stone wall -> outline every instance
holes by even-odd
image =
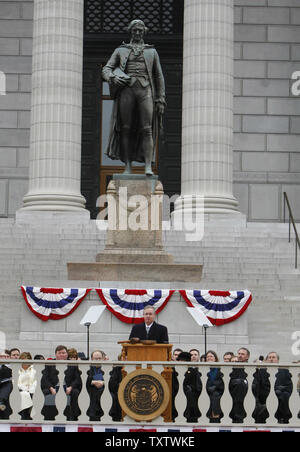
[[[177,264],[203,264],[203,275],[200,283],[135,281],[68,281],[67,262],[95,262],[96,254],[102,251],[105,245],[106,234],[98,229],[95,219],[83,224],[79,222],[78,215],[50,213],[43,214],[43,222],[37,213],[19,218],[17,223],[12,219],[0,219],[0,318],[0,349],[3,332],[7,348],[18,347],[23,351],[30,351],[33,355],[39,352],[51,357],[56,346],[61,343],[81,351],[86,351],[86,329],[79,323],[90,306],[102,304],[95,290],[91,292],[74,313],[62,320],[42,322],[27,308],[19,286],[50,287],[144,289],[179,289],[250,290],[254,299],[245,313],[236,321],[208,330],[208,348],[216,351],[220,357],[228,350],[236,351],[241,346],[246,346],[251,352],[251,361],[274,350],[280,354],[282,363],[300,359],[300,348],[294,353],[292,346],[299,339],[300,289],[299,272],[294,269],[294,244],[288,244],[288,224],[245,223],[245,219],[211,219],[205,222],[205,235],[202,241],[186,241],[185,233],[178,231],[165,231],[164,236],[165,250],[173,256]],[[162,312],[158,316],[158,322],[167,326],[171,343],[185,350],[197,348],[204,352],[204,337],[202,328],[198,327],[186,309],[186,304],[177,291]],[[122,322],[106,310],[99,322],[91,327],[91,349],[104,349],[113,360],[121,350],[117,342],[128,338],[132,326]]]
[[[22,203],[22,198],[27,191],[28,181],[28,173],[30,114],[31,72],[32,58],[31,60],[33,13],[33,1],[10,0],[6,1],[0,0],[0,71],[4,74],[6,81],[6,94],[0,97],[0,217],[13,216]]]
[[[292,74],[300,68],[300,0],[235,0],[235,97],[234,182],[234,193],[240,203],[240,208],[250,221],[279,221],[282,217],[282,192],[287,190],[294,210],[299,212],[296,216],[300,220],[300,97],[296,97],[291,94]],[[27,191],[28,179],[31,73],[31,57],[33,1],[12,0],[6,1],[0,0],[0,69],[6,76],[6,95],[0,97],[0,217],[11,217],[22,204],[22,198]]]
[[[235,0],[235,99],[234,110],[235,114],[234,167],[234,192],[240,202],[242,212],[247,214],[249,221],[279,221],[282,217],[282,192],[287,191],[297,216],[300,220],[300,97],[293,96],[291,92],[293,72],[300,70],[300,0]]]

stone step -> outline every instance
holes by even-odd
[[[201,281],[201,286],[203,287],[207,286],[207,288],[213,288],[217,290],[223,290],[231,288],[231,290],[238,290],[247,289],[253,291],[261,288],[261,280],[255,280],[240,278],[233,279],[233,278],[225,280],[223,279],[216,279],[203,277]],[[263,290],[280,290],[280,286],[279,282],[274,282],[274,284],[272,280],[268,283],[263,284]]]
[[[233,227],[226,220],[217,226],[212,222],[205,223],[205,233],[202,242],[185,242],[185,233],[173,231],[163,233],[166,251],[174,255],[176,263],[204,263],[203,276],[198,289],[240,290],[247,289],[253,293],[253,300],[248,310],[248,325],[251,351],[268,352],[271,344],[276,343],[276,349],[284,351],[291,344],[290,333],[299,329],[300,299],[300,275],[294,271],[294,242],[288,243],[288,226],[281,224],[245,224],[241,222]],[[95,287],[99,282],[68,281],[66,262],[94,262],[97,254],[104,250],[106,233],[97,230],[96,221],[83,225],[45,224],[42,228],[16,225],[13,221],[0,219],[0,280],[6,292],[0,295],[1,312],[7,313],[12,332],[16,329],[18,321],[14,323],[12,318],[23,303],[20,284],[55,287]],[[108,282],[100,285],[108,287],[121,287],[121,283]],[[37,332],[33,329],[24,331],[23,340],[31,333],[33,338]],[[136,282],[134,287],[142,288],[145,284]],[[96,303],[96,292],[89,299]],[[244,336],[237,336],[235,341],[244,340]]]
[[[280,243],[268,243],[268,241],[263,241],[260,243],[243,242],[239,243],[235,241],[231,246],[227,241],[217,244],[205,242],[198,243],[194,242],[180,242],[175,240],[171,242],[169,241],[165,241],[165,246],[171,247],[173,246],[177,248],[195,249],[199,249],[207,251],[211,249],[216,249],[225,251],[234,249],[235,250],[240,249],[244,251],[248,249],[255,249],[257,253],[266,252],[272,251],[277,253],[282,252],[288,252],[294,250],[295,244],[287,242],[287,243],[282,242]]]
[[[269,261],[263,262],[260,261],[256,263],[255,262],[245,263],[244,262],[238,263],[234,261],[230,263],[230,270],[233,272],[238,271],[247,273],[252,272],[256,272],[268,274],[285,274],[285,273],[289,274],[293,274],[294,270],[294,267],[290,265],[288,259],[285,265],[274,264],[272,266]],[[224,264],[229,263],[226,260],[221,262],[222,263],[216,261],[212,262],[210,259],[204,260],[206,259],[202,260],[206,270],[210,272],[222,268],[224,268]]]

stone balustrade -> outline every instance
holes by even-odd
[[[165,426],[178,426],[194,427],[209,426],[210,421],[207,416],[210,406],[210,398],[206,389],[208,374],[213,366],[220,369],[224,385],[224,392],[220,400],[221,409],[224,414],[218,426],[225,426],[260,427],[253,416],[257,401],[253,393],[253,384],[257,382],[257,371],[265,373],[266,369],[270,391],[265,408],[268,414],[265,426],[270,427],[289,427],[296,428],[300,426],[299,414],[300,410],[299,385],[300,364],[287,364],[205,363],[169,362],[131,362],[105,361],[96,363],[102,368],[104,376],[104,389],[100,401],[101,407],[104,413],[98,424],[106,425],[133,425],[138,423],[126,414],[121,423],[113,421],[109,413],[112,406],[112,397],[108,387],[113,367],[122,366],[124,371],[129,374],[138,368],[151,369],[160,375],[166,367],[175,368],[177,381],[179,389],[175,399],[175,405],[178,415],[173,422],[167,423],[160,417],[155,418],[151,423],[147,422],[146,425]],[[69,365],[78,366],[81,373],[82,387],[78,400],[81,413],[77,421],[72,420],[72,424],[97,424],[97,422],[91,421],[87,413],[90,401],[86,387],[87,373],[91,366],[96,364],[92,361],[28,361],[23,363],[33,364],[36,374],[37,384],[33,399],[34,413],[31,420],[24,422],[32,424],[67,424],[67,420],[63,413],[67,404],[67,399],[65,391],[57,391],[55,402],[58,413],[54,421],[46,421],[41,413],[45,402],[45,398],[40,383],[45,366],[55,366],[59,373],[60,388],[64,385],[64,373]],[[184,382],[187,374],[191,368],[197,368],[200,374],[202,386],[202,391],[198,401],[198,405],[201,415],[197,421],[187,422],[185,415],[187,404],[186,391],[184,391]],[[244,370],[248,388],[243,404],[246,415],[240,424],[233,421],[231,412],[233,405],[230,384],[233,374],[237,369]],[[17,383],[22,362],[20,361],[5,360],[0,362],[11,368],[13,376],[13,390],[10,395],[10,404],[13,412],[8,419],[2,419],[0,414],[0,423],[10,423],[17,424],[24,423],[19,415],[21,400],[20,393]],[[284,368],[292,393],[284,396],[290,412],[290,417],[287,423],[278,418],[279,401],[278,396],[278,375]],[[142,421],[137,425],[143,425]]]

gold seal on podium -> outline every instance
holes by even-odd
[[[164,378],[156,372],[150,369],[138,369],[125,377],[120,384],[118,394],[119,402],[123,411],[130,417],[137,421],[150,421],[161,415],[166,409],[168,405],[170,396],[169,388]]]

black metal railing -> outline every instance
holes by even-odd
[[[289,200],[286,192],[283,193],[284,199],[284,224],[286,221],[286,206],[287,206],[289,214],[289,242],[291,242],[291,227],[293,226],[294,231],[295,235],[295,267],[297,270],[298,266],[298,247],[300,250],[300,242],[298,233],[296,225],[294,218]]]

